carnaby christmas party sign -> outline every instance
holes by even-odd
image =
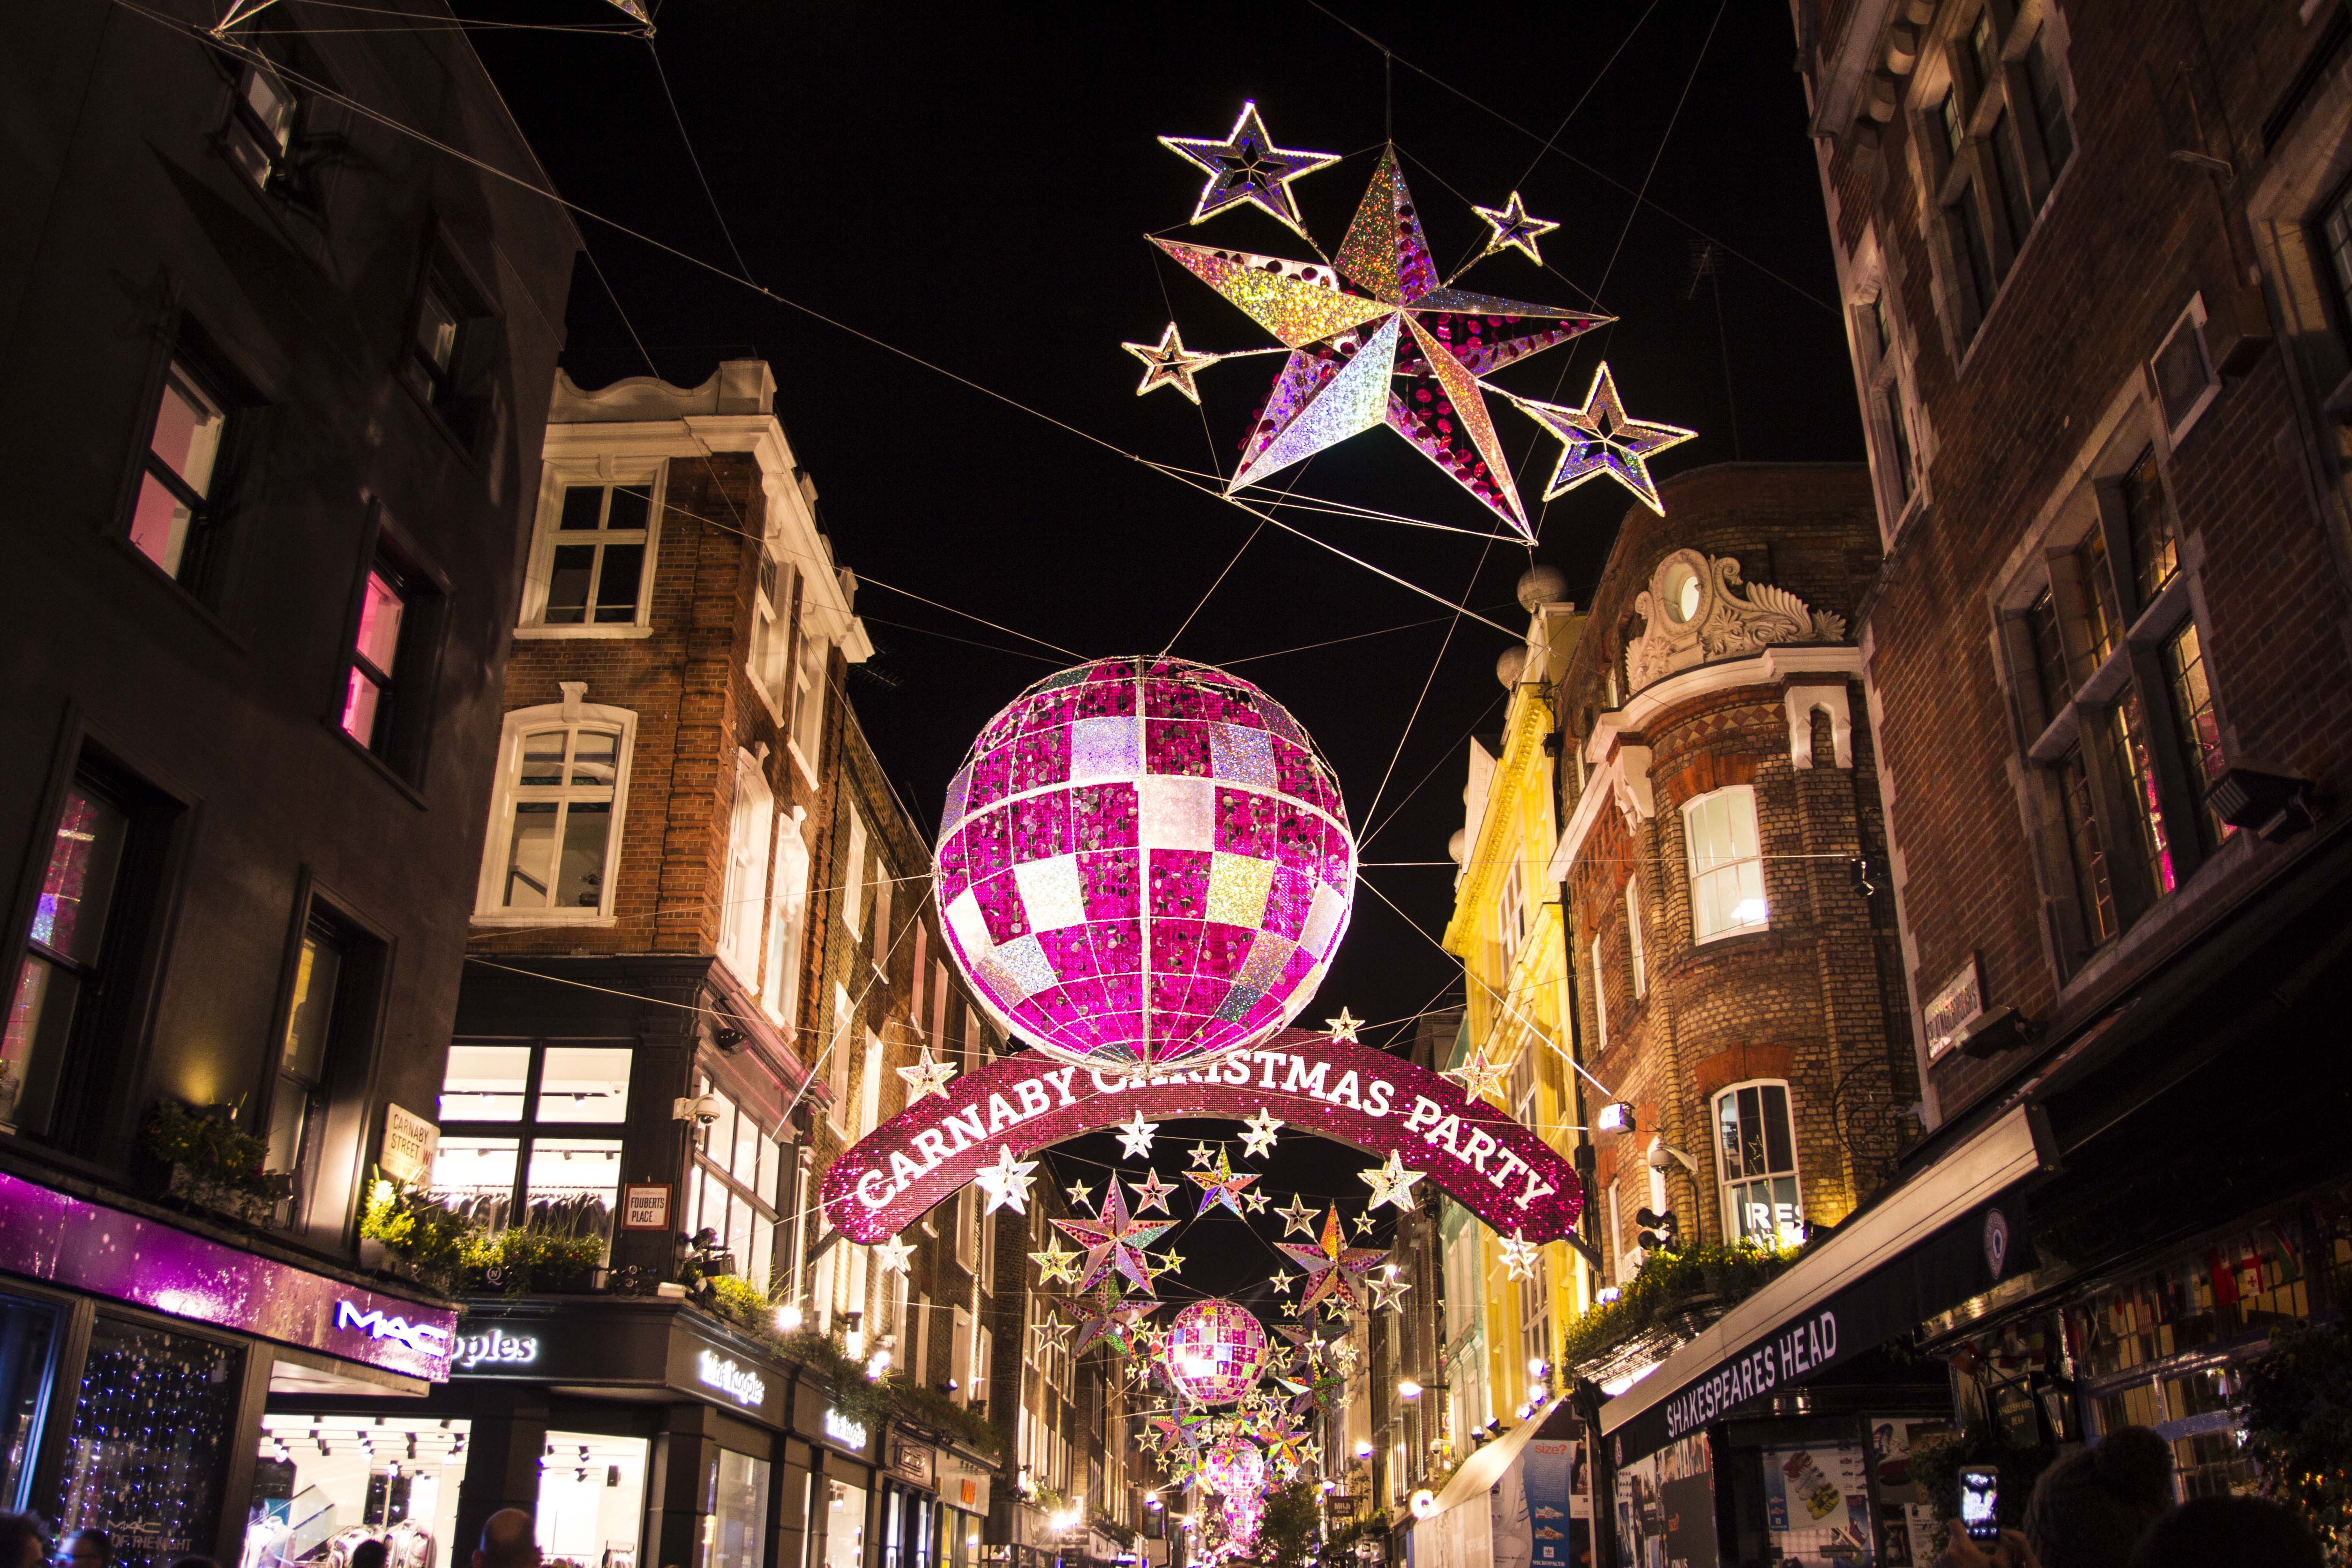
[[[841,1155],[825,1174],[822,1199],[835,1225],[858,1244],[884,1241],[994,1166],[1003,1166],[1039,1148],[1104,1129],[1147,1130],[1154,1118],[1276,1118],[1283,1124],[1391,1159],[1409,1204],[1409,1181],[1422,1174],[1497,1231],[1536,1244],[1570,1236],[1581,1207],[1580,1187],[1571,1165],[1528,1128],[1455,1083],[1379,1050],[1302,1030],[1287,1030],[1261,1048],[1236,1051],[1192,1070],[1168,1071],[1138,1083],[1124,1070],[1102,1072],[1027,1050],[995,1061],[922,1097]]]

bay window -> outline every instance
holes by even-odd
[[[1803,1218],[1797,1155],[1790,1121],[1788,1088],[1783,1081],[1741,1084],[1723,1090],[1715,1100],[1727,1238],[1769,1246],[1796,1246],[1801,1241]]]
[[[749,1107],[741,1106],[706,1076],[698,1076],[697,1094],[710,1096],[720,1107],[717,1120],[696,1131],[688,1190],[684,1198],[684,1231],[690,1236],[706,1227],[715,1233],[721,1249],[733,1256],[739,1276],[765,1293],[774,1267],[774,1244],[780,1215],[781,1173],[792,1149],[777,1140],[782,1127],[767,1123]]]
[[[1696,797],[1683,807],[1695,941],[1701,942],[1769,924],[1753,787],[1735,784]]]

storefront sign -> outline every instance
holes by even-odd
[[[418,1181],[429,1176],[437,1151],[439,1133],[436,1124],[395,1104],[389,1104],[377,1162],[384,1176],[402,1184]]]
[[[928,1446],[894,1438],[890,1446],[889,1469],[900,1479],[927,1489],[936,1489],[936,1457],[934,1449]]]
[[[938,1489],[943,1503],[965,1511],[983,1515],[989,1512],[991,1505],[990,1484],[993,1472],[949,1452],[939,1455],[940,1481]]]
[[[1671,1362],[1621,1399],[1643,1401],[1632,1415],[1612,1421],[1611,1407],[1603,1406],[1602,1423],[1626,1457],[1635,1459],[1703,1429],[1742,1404],[1774,1390],[1802,1384],[1829,1368],[1913,1329],[1929,1316],[1990,1288],[1996,1281],[1984,1242],[1986,1219],[1994,1211],[2005,1215],[2002,1259],[2011,1271],[2032,1266],[2020,1203],[2011,1196],[1969,1212],[1915,1246],[1748,1339],[1711,1363],[1695,1364],[1686,1371]],[[1649,1394],[1649,1384],[1667,1377],[1659,1397]]]
[[[458,1340],[452,1359],[453,1366],[459,1370],[470,1370],[485,1364],[513,1365],[530,1365],[538,1360],[540,1341],[534,1336],[513,1336],[494,1328],[478,1334],[465,1336]]]
[[[400,1315],[389,1315],[380,1309],[362,1310],[346,1299],[336,1303],[335,1327],[343,1331],[364,1333],[376,1340],[393,1340],[425,1356],[446,1359],[450,1352],[451,1331],[425,1322],[412,1323]]]
[[[1299,1029],[1278,1036],[1274,1048],[1238,1051],[1195,1070],[1164,1074],[1137,1087],[1123,1077],[1056,1063],[1026,1050],[957,1078],[940,1096],[926,1096],[840,1155],[825,1173],[822,1201],[834,1224],[855,1242],[871,1245],[896,1234],[966,1185],[1007,1146],[1017,1155],[1135,1118],[1247,1118],[1264,1110],[1294,1127],[1381,1156],[1394,1153],[1496,1230],[1541,1243],[1571,1235],[1582,1202],[1573,1167],[1533,1131],[1486,1100],[1466,1099],[1461,1086],[1382,1052]]]
[[[1963,1030],[1983,1014],[1981,971],[1978,958],[1972,953],[1964,966],[1936,993],[1923,1010],[1929,1060],[1936,1060],[1953,1047]]]
[[[670,1229],[671,1184],[638,1184],[624,1186],[620,1225],[622,1230],[643,1231],[666,1231]]]
[[[698,1375],[701,1383],[724,1394],[747,1408],[758,1406],[766,1400],[767,1382],[756,1373],[741,1367],[732,1360],[705,1349],[698,1356]]]
[[[10,1175],[0,1174],[0,1270],[19,1275],[437,1382],[447,1378],[447,1351],[457,1321],[454,1312],[367,1290]],[[338,1328],[339,1306],[347,1300],[360,1314],[378,1310],[401,1317],[410,1328],[438,1331],[437,1349],[422,1348],[433,1336],[381,1336]]]
[[[828,1406],[824,1416],[824,1428],[827,1437],[847,1448],[861,1449],[866,1447],[870,1440],[869,1429],[862,1423],[845,1415],[837,1408]]]

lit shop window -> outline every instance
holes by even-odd
[[[369,1539],[384,1543],[388,1568],[420,1568],[447,1561],[454,1549],[458,1500],[470,1433],[469,1419],[364,1414],[272,1414],[263,1415],[241,1568],[285,1568],[347,1561],[352,1548]]]
[[[450,1047],[439,1115],[443,1130],[430,1181],[444,1203],[495,1232],[520,1227],[566,1237],[593,1237],[609,1245],[618,1193],[623,1143],[616,1131],[626,1117],[633,1050],[624,1046],[540,1046],[458,1042]]]
[[[645,1500],[650,1444],[643,1438],[551,1430],[547,1433],[540,1467],[536,1522],[537,1542],[545,1568],[635,1568],[638,1541],[645,1525]]]

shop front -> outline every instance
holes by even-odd
[[[517,1508],[535,1517],[539,1547],[550,1568],[637,1568],[641,1563],[703,1568],[798,1568],[808,1458],[794,1459],[785,1421],[797,1370],[730,1327],[670,1299],[543,1298],[474,1305],[453,1343],[448,1384],[404,1409],[312,1390],[272,1395],[259,1438],[257,1487],[243,1568],[341,1568],[360,1540],[383,1540],[394,1568],[438,1568],[465,1562],[485,1520],[498,1509]]]
[[[124,1568],[156,1568],[184,1553],[236,1561],[250,1496],[265,1479],[254,1459],[268,1403],[283,1390],[335,1388],[363,1393],[392,1407],[412,1406],[448,1373],[455,1312],[233,1246],[157,1218],[0,1173],[0,1506],[35,1509],[65,1529],[105,1529]]]
[[[798,1384],[791,1408],[794,1447],[807,1451],[807,1472],[802,1483],[805,1530],[804,1558],[780,1558],[776,1568],[869,1568],[868,1542],[881,1539],[883,1496],[878,1472],[885,1434],[878,1417],[845,1410],[834,1402],[831,1390],[813,1378]]]

